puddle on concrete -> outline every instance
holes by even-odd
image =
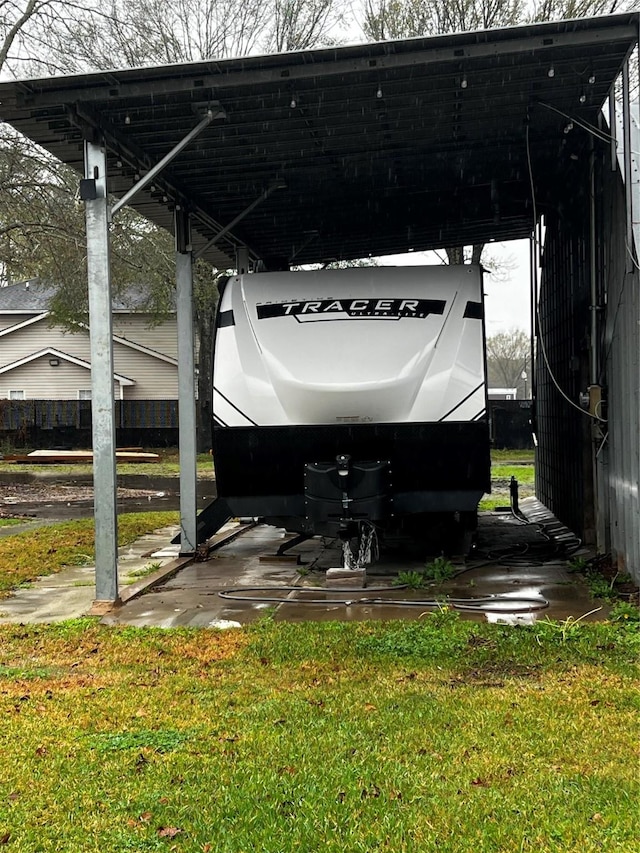
[[[464,599],[500,594],[507,597],[494,607],[462,614],[467,619],[507,622],[511,624],[530,624],[537,618],[579,618],[593,610],[593,602],[584,584],[567,570],[565,560],[551,550],[547,539],[540,535],[540,524],[522,525],[509,516],[481,515],[478,544],[466,571],[445,584],[417,591],[393,590],[385,594],[388,603],[344,604],[330,601],[310,605],[305,587],[323,585],[326,568],[340,564],[340,545],[320,538],[307,540],[286,553],[300,558],[300,566],[292,562],[260,562],[260,555],[274,554],[289,535],[282,530],[260,525],[213,554],[210,560],[189,565],[163,585],[128,603],[104,621],[141,625],[186,625],[211,626],[216,620],[245,624],[261,617],[274,604],[258,601],[234,601],[220,599],[219,590],[237,588],[250,592],[252,587],[296,587],[276,609],[275,618],[290,621],[322,620],[415,619],[434,609],[423,604],[404,606],[397,599],[410,599],[419,603],[443,595]],[[399,571],[422,571],[425,561],[397,554],[383,554],[379,562],[368,572],[368,589],[349,592],[352,599],[373,595],[373,586],[391,586]],[[119,502],[119,511],[178,508],[178,495],[162,489],[148,499]],[[93,512],[90,500],[81,506],[63,507],[39,504],[40,520],[46,520],[48,511],[67,510],[69,518]],[[528,611],[517,604],[517,599],[548,600],[548,608]],[[81,615],[75,595],[70,597],[68,617]],[[133,559],[125,550],[120,557],[127,569]],[[199,495],[203,504],[211,499],[212,494]],[[20,612],[21,619],[28,619],[28,608]],[[604,613],[595,613],[589,619],[603,618]],[[203,487],[210,492],[213,484],[209,481]]]

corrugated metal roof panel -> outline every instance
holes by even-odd
[[[193,212],[196,251],[252,204],[273,182],[284,182],[204,255],[220,269],[231,265],[235,246],[246,243],[255,256],[281,255],[296,263],[358,257],[522,237],[529,234],[533,220],[529,167],[530,158],[540,212],[556,175],[588,148],[589,134],[577,123],[595,123],[612,84],[638,36],[638,14],[631,14],[266,56],[104,72],[0,84],[1,116],[68,164],[82,170],[83,136],[101,130],[108,140],[110,189],[119,196],[190,131],[207,108],[221,109],[224,117],[215,121],[169,165],[152,188],[140,192],[132,205],[159,226],[171,228],[175,203],[187,204]]]

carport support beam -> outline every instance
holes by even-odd
[[[195,553],[197,546],[197,478],[196,455],[196,401],[194,347],[193,303],[193,269],[190,230],[190,216],[184,209],[175,209],[177,311],[179,410],[180,509],[180,555],[189,555]]]
[[[216,112],[210,109],[199,123],[166,155],[154,166],[126,193],[112,206],[112,216],[121,208],[129,203],[133,197],[153,181],[156,176],[162,172],[167,165],[173,161],[190,142],[194,139],[216,118],[225,116],[224,112],[220,110]]]
[[[91,355],[92,423],[95,532],[95,569],[96,603],[115,603],[119,600],[118,575],[116,450],[113,382],[114,376],[109,241],[109,215],[106,174],[107,168],[106,151],[101,143],[86,141],[85,146],[85,186],[87,251],[89,316]]]
[[[237,249],[236,256],[236,264],[237,274],[239,275],[248,274],[250,262],[249,256],[249,252],[247,248],[242,246]]]
[[[195,259],[199,258],[210,248],[216,244],[261,203],[265,200],[276,190],[287,187],[284,182],[277,182],[268,187],[262,194],[249,205],[228,224],[218,232],[200,249],[193,255]]]

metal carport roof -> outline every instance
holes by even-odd
[[[119,196],[190,131],[209,107],[220,115],[171,163],[154,184],[137,195],[132,206],[157,224],[171,229],[176,202],[192,210],[196,251],[267,191],[267,197],[203,256],[219,267],[232,266],[237,245],[247,245],[254,257],[282,256],[297,263],[358,257],[528,236],[533,222],[526,139],[529,127],[530,157],[540,205],[544,206],[545,187],[587,137],[577,125],[567,134],[568,117],[594,124],[611,86],[638,37],[638,13],[273,55],[0,83],[1,117],[67,163],[83,171],[83,136],[100,129],[108,142],[110,191]]]

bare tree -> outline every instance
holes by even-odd
[[[527,16],[527,20],[534,22],[552,20],[573,19],[601,15],[612,14],[618,11],[623,11],[638,8],[637,0],[534,0]]]
[[[46,11],[50,10],[52,4],[51,0],[23,0],[23,2],[12,0],[1,0],[0,5],[0,70],[4,70],[7,65],[13,60],[18,61],[21,50],[29,38],[29,25]]]
[[[529,336],[523,330],[515,328],[508,331],[497,333],[488,337],[486,341],[488,381],[490,387],[517,388],[520,395],[527,391],[526,381],[531,376],[530,361],[531,352]]]
[[[193,61],[277,50],[301,49],[332,41],[331,34],[343,19],[344,0],[105,0],[84,0],[86,6],[49,0],[24,0],[33,19],[29,45],[23,46],[24,59],[31,59],[33,72],[61,73]],[[52,308],[56,320],[70,326],[84,318],[87,302],[83,209],[73,201],[77,176],[12,135],[0,157],[0,244],[5,246],[5,277],[40,277],[58,285]],[[128,288],[139,302],[141,285],[145,290],[148,302],[160,319],[171,306],[174,281],[174,259],[171,237],[140,218],[131,210],[121,210],[111,227],[113,293],[125,297]],[[195,318],[199,348],[200,449],[209,449],[207,402],[211,398],[210,353],[213,323],[218,295],[216,285],[219,272],[200,260],[194,268]],[[10,31],[5,41],[10,44]]]
[[[439,0],[366,0],[363,25],[363,30],[367,36],[376,40],[394,39],[424,35],[433,35],[503,26],[509,26],[519,22],[524,15],[525,0],[450,0],[443,2]]]
[[[63,30],[69,23],[94,10],[97,15],[104,16],[106,12],[98,5],[97,0],[0,0],[0,72],[14,74],[26,67],[37,67],[41,62],[43,55],[50,59],[48,55],[54,40],[54,34]]]
[[[67,72],[185,62],[286,50],[301,49],[332,41],[331,34],[343,20],[344,0],[211,0],[108,0],[107,4],[86,0],[94,5],[92,10],[67,17],[41,36],[49,48],[41,60],[51,72]]]
[[[340,7],[332,0],[276,0],[274,10],[275,14],[270,39],[271,44],[276,51],[293,50],[299,50],[330,41],[328,34],[333,26],[340,18]]]

